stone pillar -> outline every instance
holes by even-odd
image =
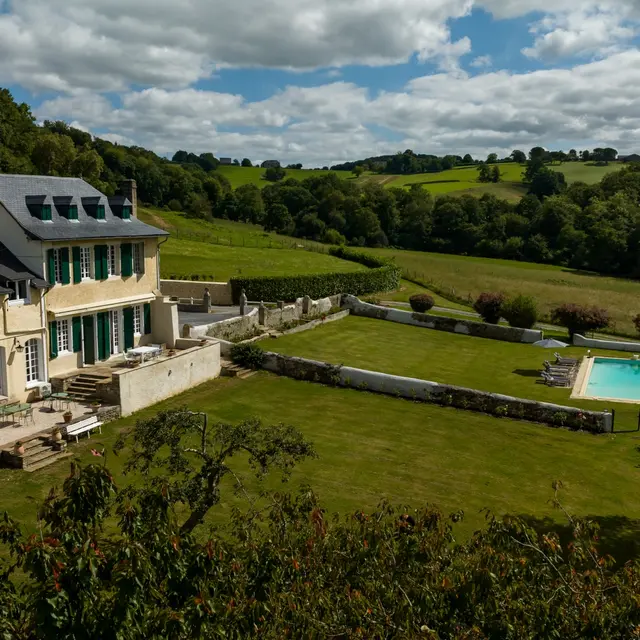
[[[268,311],[263,302],[261,300],[261,302],[258,309],[258,320],[260,325],[265,325],[266,323],[267,315],[267,311]]]
[[[303,314],[307,314],[310,313],[312,306],[312,299],[307,294],[303,299],[303,303],[302,310]]]
[[[210,313],[211,309],[211,296],[208,288],[205,288],[204,292],[203,297],[202,311],[205,313]]]
[[[285,305],[285,302],[283,301],[278,301],[277,304],[278,309],[283,310]]]
[[[245,315],[247,302],[248,302],[247,297],[245,291],[245,289],[242,289],[239,301],[240,311],[240,315],[243,316]]]

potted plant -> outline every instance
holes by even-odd
[[[90,406],[92,411],[94,414],[98,413],[99,407],[100,409],[101,404],[98,400],[91,402]]]
[[[62,440],[62,435],[61,431],[59,427],[54,427],[51,433],[51,437],[54,441],[58,442]]]
[[[14,454],[17,455],[23,455],[25,452],[24,446],[22,442],[20,441],[16,441],[14,445]]]
[[[69,423],[73,417],[73,415],[71,411],[68,410],[63,413],[63,418],[65,423]]]
[[[175,355],[176,353],[175,349],[171,349],[168,351],[168,355],[171,357]]]

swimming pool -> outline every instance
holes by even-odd
[[[611,358],[605,358],[595,357],[593,361],[587,386],[583,396],[606,399],[616,399],[640,402],[640,361]]]

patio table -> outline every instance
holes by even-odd
[[[58,403],[59,411],[62,407],[62,402],[68,402],[72,401],[72,397],[69,393],[63,392],[59,392],[53,394],[48,398],[50,402],[50,410],[53,411],[53,405],[56,400]]]
[[[141,363],[145,362],[146,359],[155,357],[159,355],[161,351],[158,347],[146,346],[142,346],[127,350],[127,355],[131,355],[135,357],[140,359]]]
[[[20,404],[7,405],[0,407],[0,417],[5,417],[12,416],[18,414],[18,419],[20,414],[31,408],[31,404],[25,403],[18,403]]]

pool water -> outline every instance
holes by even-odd
[[[589,380],[585,395],[591,397],[631,400],[640,400],[640,361],[609,358],[595,358],[591,371]]]

